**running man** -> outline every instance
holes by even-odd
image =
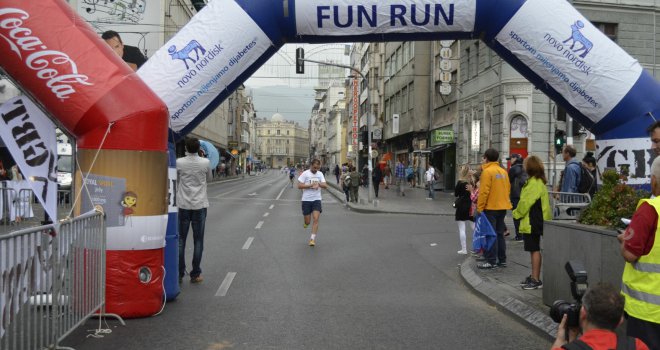
[[[322,211],[321,196],[321,188],[327,189],[328,187],[323,173],[319,171],[320,167],[320,160],[316,159],[312,160],[310,169],[303,172],[298,179],[298,188],[303,190],[302,199],[302,211],[304,218],[304,226],[306,229],[309,225],[312,218],[313,219],[312,228],[312,233],[309,242],[309,246],[315,246],[315,241],[318,228],[318,223],[320,215]]]
[[[295,175],[296,168],[293,166],[292,165],[289,169],[289,177],[291,185],[291,188],[293,188],[294,179]]]

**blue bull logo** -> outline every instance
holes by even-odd
[[[191,40],[185,47],[178,51],[176,49],[175,45],[170,46],[168,50],[169,55],[171,56],[173,60],[177,59],[182,60],[185,64],[188,71],[189,67],[187,60],[193,61],[191,62],[194,63],[200,58],[200,50],[202,57],[207,51],[195,40]],[[196,57],[192,59],[191,55],[194,51]]]
[[[583,35],[580,31],[580,29],[584,28],[584,23],[578,19],[575,24],[571,25],[572,32],[571,36],[567,39],[562,42],[565,44],[570,41],[572,41],[570,48],[576,54],[579,50],[584,52],[578,57],[584,58],[590,51],[593,47],[593,43]],[[578,49],[574,49],[576,42],[582,44],[582,47]]]

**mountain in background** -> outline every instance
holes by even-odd
[[[298,122],[301,126],[306,127],[310,118],[311,111],[315,103],[315,91],[310,87],[271,86],[254,88],[247,86],[248,94],[253,95],[253,103],[257,112],[257,117],[269,119],[276,113],[281,114],[285,120]]]

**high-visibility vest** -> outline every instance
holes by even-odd
[[[632,263],[626,262],[622,279],[622,293],[625,298],[625,311],[630,315],[636,318],[650,322],[660,324],[660,228],[656,227],[655,237],[653,246],[648,254],[640,257],[636,262]],[[660,196],[650,200],[645,199],[639,201],[638,206],[645,202],[654,207],[660,218]]]

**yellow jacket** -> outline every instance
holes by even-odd
[[[485,210],[505,210],[512,209],[512,205],[510,201],[510,184],[507,172],[496,162],[490,162],[482,165],[482,172],[480,178],[480,182],[479,195],[477,205],[477,210],[482,213]]]

